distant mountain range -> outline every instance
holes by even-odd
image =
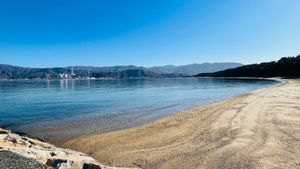
[[[158,74],[173,74],[186,76],[190,76],[195,75],[199,73],[216,72],[216,71],[225,70],[231,68],[235,68],[243,65],[239,63],[203,63],[201,64],[192,64],[179,66],[175,66],[171,65],[163,66],[150,67],[148,70]]]
[[[201,73],[195,76],[198,77],[300,77],[300,55],[299,55],[295,57],[284,57],[277,61],[267,62],[264,63],[247,65],[239,67],[216,72],[212,73]]]
[[[123,66],[111,66],[103,67],[81,66],[58,67],[54,68],[31,68],[0,64],[0,79],[57,79],[62,78],[61,75],[64,74],[71,74],[71,68],[75,74],[69,77],[80,78],[92,77],[99,78],[136,78],[159,77],[170,77],[187,76],[191,76],[200,73],[204,73],[218,71],[238,67],[243,65],[239,63],[204,63],[202,64],[194,64],[179,66],[175,66],[171,65],[163,66],[150,67],[150,68],[134,66],[135,65]]]

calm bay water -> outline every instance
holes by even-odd
[[[278,82],[266,80],[250,80],[199,78],[171,78],[167,79],[139,79],[117,80],[55,80],[51,81],[41,80],[14,80],[0,81],[0,125],[13,130],[26,133],[52,141],[69,138],[79,135],[100,132],[104,132],[126,128],[138,125],[181,111],[203,104],[212,102],[272,85]]]

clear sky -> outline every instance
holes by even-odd
[[[177,65],[207,62],[240,62],[244,64],[275,60],[283,56],[292,56],[300,54],[300,17],[299,10],[300,0],[0,0],[0,63],[34,67],[47,67],[73,65],[90,65],[94,66],[131,65],[147,66],[172,64]]]

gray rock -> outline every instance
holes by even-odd
[[[6,151],[0,151],[0,169],[55,169],[55,168],[40,164],[40,163],[32,159],[26,158],[12,152]]]
[[[57,159],[47,159],[46,165],[57,168],[59,168],[62,164],[67,163],[67,160]]]
[[[9,135],[5,138],[5,140],[13,143],[17,143],[18,142],[16,138]]]
[[[93,164],[89,163],[85,163],[84,165],[83,163],[83,168],[81,169],[100,169],[102,168],[98,165]]]

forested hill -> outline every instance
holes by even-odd
[[[231,69],[229,69],[212,73],[201,73],[197,75],[194,76],[199,77],[300,77],[300,55],[299,55],[295,57],[284,57],[277,61],[268,62],[264,63],[247,65]]]

